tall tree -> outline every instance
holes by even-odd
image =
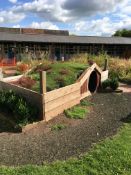
[[[116,33],[112,35],[114,36],[127,37],[131,37],[131,30],[123,29],[122,30],[118,30],[115,32]]]

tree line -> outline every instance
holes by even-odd
[[[112,35],[114,36],[127,37],[131,37],[131,30],[123,29],[122,30],[118,30],[115,32],[116,33]]]

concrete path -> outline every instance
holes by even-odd
[[[119,89],[123,91],[125,93],[131,93],[131,85],[127,85],[127,84],[120,83],[120,85]]]

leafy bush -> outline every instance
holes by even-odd
[[[87,111],[88,113],[87,109],[81,108],[83,107],[76,106],[75,107],[65,110],[65,114],[68,118],[75,119],[84,119],[86,116]]]
[[[102,82],[102,88],[105,89],[110,86],[110,79],[108,79]]]
[[[118,79],[116,78],[111,78],[113,79],[108,79],[103,82],[102,83],[102,88],[105,89],[108,87],[109,87],[113,90],[116,90],[118,88],[119,84]]]
[[[115,69],[114,71],[113,69],[109,71],[109,78],[111,79],[115,79],[115,78],[119,79],[119,74]]]
[[[118,79],[114,78],[116,79],[111,79],[110,82],[110,87],[112,90],[116,90],[118,87],[119,86]]]
[[[5,112],[9,112],[9,113],[13,114],[13,118],[18,124],[27,121],[27,123],[31,122],[37,119],[38,113],[38,109],[35,107],[31,105],[27,102],[25,98],[21,97],[21,96],[16,94],[12,91],[0,91],[0,109]]]
[[[40,80],[40,75],[38,73],[34,73],[30,75],[30,76],[33,80],[38,81]]]

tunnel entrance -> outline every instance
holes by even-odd
[[[90,75],[88,86],[89,91],[92,93],[94,93],[97,89],[99,85],[99,79],[100,81],[98,73],[95,71],[93,71]]]

